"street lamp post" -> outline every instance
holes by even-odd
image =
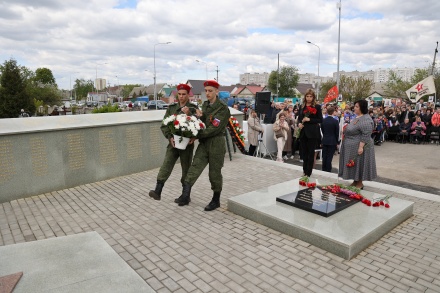
[[[70,100],[72,100],[72,90],[71,79],[71,75],[73,74],[80,73],[78,72],[75,72],[71,73],[70,76]]]
[[[311,44],[317,47],[318,49],[318,77],[317,94],[317,99],[319,99],[319,94],[320,78],[320,70],[319,72],[320,66],[320,47],[317,45],[309,41],[306,42],[310,44]]]
[[[164,43],[158,43],[154,44],[154,50],[153,54],[154,58],[154,93],[153,98],[155,102],[156,106],[156,110],[157,110],[157,106],[156,87],[156,69],[155,62],[156,58],[155,57],[155,53],[156,49],[155,49],[157,45],[166,45],[172,43],[170,42],[166,42]]]
[[[208,81],[208,64],[205,62],[200,60],[196,60],[196,62],[203,63],[205,64],[206,72],[206,78]]]
[[[339,20],[338,37],[338,50],[337,67],[337,88],[339,92],[340,77],[339,73],[340,59],[340,35],[341,17],[341,0],[337,4],[337,8],[339,11]]]

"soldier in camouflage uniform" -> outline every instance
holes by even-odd
[[[183,184],[193,157],[194,147],[194,139],[191,139],[190,142],[185,150],[181,150],[174,147],[174,138],[168,126],[162,124],[161,127],[163,134],[169,141],[164,160],[157,177],[156,189],[149,192],[149,196],[156,200],[160,200],[163,187],[166,181],[169,177],[178,158],[180,157],[182,172],[181,182]],[[189,98],[190,86],[185,84],[179,84],[177,87],[178,102],[171,104],[164,115],[164,119],[175,114],[180,114],[195,115],[198,107],[189,102]]]
[[[190,196],[191,188],[207,165],[209,164],[209,179],[211,184],[211,188],[214,193],[211,202],[205,207],[205,211],[210,211],[214,210],[220,206],[220,194],[222,190],[222,182],[223,184],[221,169],[223,167],[226,150],[225,145],[225,133],[227,124],[230,117],[230,112],[228,106],[218,99],[219,85],[216,81],[209,80],[204,83],[206,96],[208,100],[203,103],[202,107],[202,111],[197,110],[197,114],[206,125],[206,129],[200,132],[197,136],[199,143],[192,164],[184,181],[182,195],[175,201],[181,206],[188,205],[190,201]]]

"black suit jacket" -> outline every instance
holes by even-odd
[[[321,125],[323,119],[321,107],[319,104],[315,104],[316,111],[317,109],[316,114],[310,115],[307,117],[311,120],[304,123],[303,124],[304,126],[300,134],[300,138],[303,137],[319,139],[321,137],[320,128],[320,123]],[[306,117],[304,113],[304,109],[302,105],[299,110],[299,115],[297,124],[298,123],[302,123],[303,118]]]
[[[412,123],[415,121],[415,115],[413,111],[406,110],[407,111],[402,112],[398,119],[399,123],[399,124],[403,124],[404,122],[405,116],[406,118],[406,113],[409,111],[408,116],[409,122]]]
[[[336,145],[338,144],[339,134],[339,125],[338,121],[331,116],[329,116],[324,119],[322,123],[321,128],[323,135],[322,141],[322,145]]]

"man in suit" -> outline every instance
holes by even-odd
[[[339,133],[339,124],[337,120],[332,117],[334,112],[335,108],[331,106],[327,108],[328,118],[327,116],[323,121],[321,125],[322,135],[323,133],[322,144],[322,171],[331,172],[332,168],[332,160],[338,143]]]
[[[415,116],[413,111],[412,111],[404,105],[404,106],[401,107],[401,115],[398,117],[397,117],[399,124],[403,124],[405,120],[405,119],[409,119],[409,122],[412,123],[415,121]]]

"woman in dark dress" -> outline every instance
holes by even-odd
[[[355,101],[355,110],[356,118],[349,123],[344,131],[344,138],[342,142],[339,166],[339,176],[346,180],[350,179],[354,180],[352,185],[362,189],[364,180],[371,181],[377,177],[373,139],[371,137],[374,125],[373,121],[368,114],[368,102],[364,100]],[[354,160],[354,165],[347,166],[351,160]]]
[[[323,119],[321,107],[319,104],[316,104],[316,97],[315,93],[312,89],[308,89],[305,94],[302,104],[299,111],[298,126],[301,130],[300,135],[300,141],[301,149],[303,152],[303,170],[305,176],[311,176],[313,168],[314,161],[315,149],[318,144],[318,140],[321,138],[320,125]]]

